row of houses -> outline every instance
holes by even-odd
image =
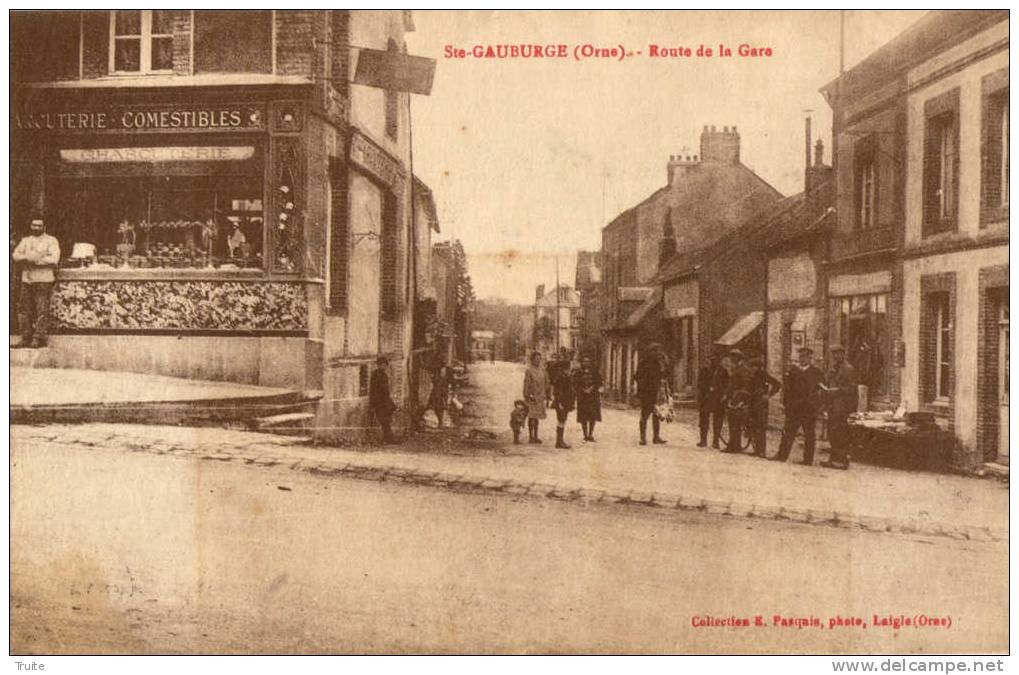
[[[403,411],[412,410],[430,351],[469,350],[464,320],[463,262],[449,246],[431,245],[440,227],[431,190],[412,173],[410,93],[379,81],[380,59],[406,59],[406,35],[415,29],[411,13],[402,11],[293,10],[115,10],[105,11],[13,12],[11,19],[11,233],[13,241],[32,218],[43,217],[65,254],[52,297],[52,340],[38,361],[53,366],[140,372],[320,392],[314,425],[325,438],[366,428],[369,373],[378,356],[389,357],[394,397]],[[11,304],[17,303],[17,284],[12,284]]]
[[[670,156],[665,186],[603,227],[601,251],[580,253],[578,267],[590,281],[580,297],[587,347],[599,352],[610,395],[628,399],[640,350],[650,341],[660,342],[671,359],[674,390],[692,398],[698,369],[715,349],[733,347],[763,355],[770,371],[781,374],[801,345],[824,355],[833,343],[843,344],[863,383],[861,407],[872,410],[929,411],[956,434],[967,463],[1008,462],[1008,13],[1001,11],[935,11],[820,89],[833,111],[832,167],[826,164],[823,141],[812,144],[809,118],[804,131],[804,190],[786,198],[739,160],[741,137],[736,127],[703,127],[699,155]]]

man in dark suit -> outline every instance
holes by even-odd
[[[376,361],[376,367],[371,375],[369,383],[369,407],[382,429],[382,443],[391,443],[395,441],[391,427],[392,415],[396,408],[391,396],[389,379],[387,371],[388,365],[388,359],[384,356],[379,356]]]
[[[830,444],[829,461],[823,462],[822,466],[845,470],[849,468],[849,440],[848,415],[856,411],[858,378],[855,368],[845,360],[845,349],[840,345],[833,345],[830,349],[832,361],[825,378],[825,388],[830,404],[828,416],[828,436]]]
[[[763,357],[755,356],[746,361],[750,376],[750,399],[747,422],[747,428],[752,441],[753,455],[762,458],[766,458],[766,446],[769,398],[782,389],[781,383],[768,373],[764,366]]]
[[[656,444],[665,444],[666,440],[661,437],[660,430],[660,420],[654,411],[663,387],[667,387],[666,366],[664,354],[660,345],[656,343],[652,343],[642,351],[634,377],[637,384],[637,391],[640,402],[640,424],[639,428],[641,445],[647,445],[646,432],[648,417],[652,420],[653,437],[652,442]]]
[[[820,403],[819,394],[820,386],[824,379],[824,373],[812,363],[813,352],[810,348],[804,347],[798,350],[798,363],[789,368],[785,374],[785,382],[783,400],[785,415],[783,434],[778,454],[769,459],[777,461],[787,461],[796,435],[801,428],[803,430],[805,450],[802,465],[812,465],[815,449],[816,420]]]
[[[712,356],[709,363],[701,367],[698,373],[697,388],[698,400],[700,440],[697,447],[707,447],[709,426],[713,426],[712,444],[715,449],[719,449],[719,440],[724,418],[724,411],[723,398],[728,385],[728,372],[721,366],[721,354],[716,351]]]

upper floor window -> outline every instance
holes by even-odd
[[[110,72],[119,74],[130,73],[146,74],[172,72],[173,66],[173,18],[172,11],[164,10],[113,10],[110,14]]]
[[[926,119],[923,180],[924,198],[923,224],[925,234],[954,229],[958,203],[959,141],[958,110],[958,89],[928,102]]]
[[[855,180],[855,196],[856,228],[861,229],[871,229],[875,227],[876,221],[877,187],[877,176],[876,155],[872,142],[864,142],[857,150],[854,158]]]
[[[1003,86],[987,92],[988,77],[985,81],[985,93],[983,101],[982,205],[982,221],[1005,219],[1009,200],[1009,91],[1006,78]],[[1007,78],[1007,70],[1003,76]]]

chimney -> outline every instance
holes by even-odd
[[[676,254],[677,248],[675,237],[675,231],[672,224],[671,207],[666,213],[660,245],[658,269],[662,269],[669,260]]]
[[[545,285],[541,284],[536,287],[535,298],[536,302],[540,301],[544,297],[545,293]]]
[[[824,145],[822,140],[818,139],[815,145],[814,152],[815,156],[813,165],[808,167],[807,176],[808,192],[812,191],[826,182],[832,175],[832,167],[828,166],[823,163],[824,159]]]
[[[811,133],[811,119],[809,111],[805,118],[805,177],[805,191],[809,192],[811,185],[811,146],[812,142]]]
[[[668,185],[673,185],[675,181],[688,174],[690,170],[698,164],[697,156],[683,155],[670,155],[670,159],[667,166],[667,173]]]
[[[735,126],[731,127],[724,126],[722,131],[716,131],[714,125],[709,128],[705,126],[701,136],[700,159],[702,163],[738,164],[740,160],[740,137]]]

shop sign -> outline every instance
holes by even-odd
[[[251,159],[255,152],[254,146],[160,146],[154,147],[91,148],[79,149],[61,149],[59,153],[61,160],[72,163],[154,162],[197,162],[220,161],[241,161]]]
[[[405,177],[404,170],[396,160],[361,134],[355,131],[352,136],[350,144],[350,157],[352,161],[367,171],[395,191],[399,190]]]
[[[109,131],[157,132],[164,131],[221,131],[262,129],[264,125],[264,113],[260,108],[248,106],[192,107],[170,106],[116,106],[101,110],[39,111],[24,110],[13,115],[12,124],[17,130],[38,131],[53,131],[87,133]]]

